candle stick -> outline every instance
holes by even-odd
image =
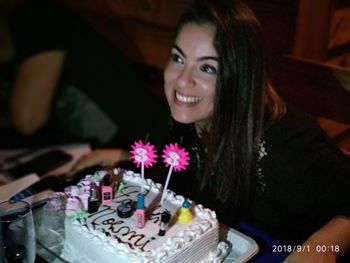
[[[167,145],[163,151],[163,155],[162,155],[164,163],[165,163],[166,167],[170,166],[168,172],[166,181],[164,186],[162,195],[160,203],[162,205],[166,194],[171,175],[173,171],[180,171],[186,169],[189,163],[189,159],[188,152],[183,148],[179,148],[178,144],[176,143]]]
[[[142,162],[141,165],[141,177],[143,181],[145,179],[144,174],[144,165],[145,167],[144,162]],[[141,188],[141,190],[142,194],[144,190],[143,187],[144,189],[144,184],[142,181]]]
[[[169,183],[173,168],[173,166],[170,166],[166,180],[163,190],[163,191],[160,203],[162,206],[165,197],[165,193],[167,189]]]
[[[139,167],[141,166],[141,177],[143,181],[144,179],[144,169],[146,166],[146,168],[153,165],[156,161],[157,156],[153,145],[151,145],[148,141],[145,145],[141,140],[134,142],[134,145],[132,145],[131,158],[138,168]],[[141,186],[141,193],[145,192],[144,191],[144,183],[142,183]]]

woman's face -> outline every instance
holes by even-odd
[[[211,117],[213,112],[214,100],[218,67],[218,55],[213,45],[213,40],[215,32],[214,27],[208,24],[200,25],[189,23],[184,25],[177,36],[173,47],[171,51],[171,57],[165,69],[164,75],[165,83],[165,92],[172,116],[178,122],[187,124],[192,123],[199,125],[205,124]]]

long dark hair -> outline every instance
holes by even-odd
[[[189,23],[214,25],[216,29],[213,43],[219,55],[219,59],[213,117],[210,129],[209,141],[206,146],[207,157],[205,170],[200,183],[202,188],[208,186],[215,191],[217,200],[225,201],[229,200],[238,206],[245,204],[248,200],[255,181],[256,173],[257,150],[265,123],[269,120],[274,118],[282,112],[282,104],[268,83],[267,77],[268,73],[267,58],[265,43],[260,24],[251,10],[242,2],[234,0],[195,0],[190,2],[178,22],[175,33],[177,34],[185,24]]]

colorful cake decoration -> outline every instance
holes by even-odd
[[[155,162],[156,164],[156,158],[158,157],[154,148],[154,145],[152,145],[148,142],[144,144],[141,140],[135,142],[132,146],[131,157],[132,161],[136,164],[137,168],[141,166],[141,178],[144,179],[144,167],[149,168],[147,167],[151,167]],[[142,185],[141,193],[143,193],[143,187]]]
[[[177,218],[177,222],[182,223],[180,224],[185,224],[189,223],[192,219],[193,216],[191,211],[190,208],[190,204],[188,200],[186,199],[183,203],[181,208],[179,210]]]
[[[131,203],[123,203],[118,206],[117,207],[117,215],[121,218],[128,218],[132,216],[135,210]]]
[[[110,174],[106,174],[103,178],[101,188],[101,201],[103,205],[108,205],[112,204],[113,196],[114,196],[114,192],[113,190],[114,188],[111,176]]]
[[[145,224],[145,205],[144,196],[142,193],[138,193],[137,198],[137,203],[135,213],[136,223],[136,227],[139,228],[144,228]]]
[[[170,143],[170,144],[165,146],[162,157],[165,164],[169,169],[168,173],[164,187],[161,199],[161,206],[165,197],[165,196],[172,172],[173,170],[176,171],[180,171],[186,169],[186,168],[189,164],[189,160],[190,160],[188,152],[183,148],[180,148],[177,143],[172,144]]]
[[[168,211],[166,210],[161,213],[160,226],[158,234],[160,236],[164,236],[168,228],[169,223],[171,218],[171,213]]]
[[[98,195],[98,192],[96,188],[90,188],[90,194],[88,200],[88,209],[87,209],[89,213],[94,213],[98,210],[100,203]]]

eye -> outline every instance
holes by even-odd
[[[172,53],[171,56],[171,61],[177,63],[183,64],[184,62],[182,58],[176,53]]]
[[[203,64],[200,68],[200,70],[208,74],[213,74],[214,76],[217,72],[217,71],[216,67],[206,64],[204,66]]]

